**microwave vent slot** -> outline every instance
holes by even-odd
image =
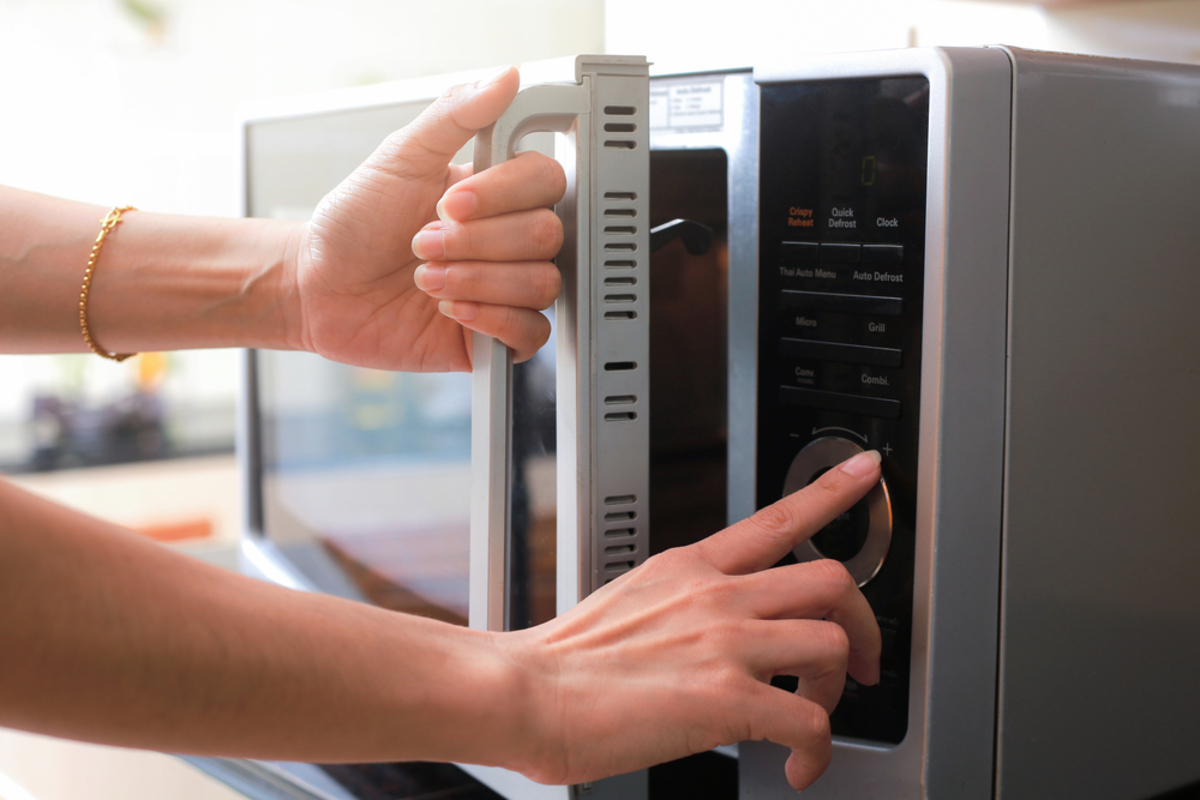
[[[637,144],[634,140],[606,140],[604,146],[608,148],[632,150],[636,148]]]
[[[611,116],[634,116],[637,112],[636,107],[628,106],[611,106],[604,106],[604,113]]]
[[[604,196],[606,200],[637,201],[637,194],[634,192],[605,192]]]
[[[626,217],[630,218],[638,216],[637,215],[636,209],[628,208],[613,208],[609,209],[604,209],[604,217]]]
[[[609,277],[604,279],[604,285],[607,287],[620,287],[635,286],[638,280],[634,277]]]
[[[621,321],[635,320],[638,314],[634,311],[611,311],[604,313],[604,320]]]
[[[606,422],[617,422],[632,421],[637,419],[637,416],[636,412],[614,412],[603,415]]]
[[[604,531],[604,537],[608,539],[618,539],[628,537],[634,537],[637,532],[637,528],[619,528]]]
[[[634,294],[610,294],[605,296],[605,302],[610,303],[629,303],[636,302],[638,296]]]
[[[612,252],[631,252],[636,251],[637,248],[636,243],[608,243],[604,245],[604,250]]]
[[[607,260],[604,262],[604,266],[609,269],[635,269],[637,265],[637,260],[619,260]]]
[[[606,123],[604,126],[604,131],[612,133],[632,133],[636,131],[636,125],[631,123]]]
[[[637,363],[630,361],[624,361],[620,362],[609,362],[604,365],[605,371],[613,372],[616,371],[631,371],[637,369]]]
[[[637,499],[636,495],[618,495],[606,497],[604,501],[606,505],[624,505],[636,503]]]
[[[634,226],[618,225],[611,225],[609,226],[605,226],[604,231],[606,234],[615,235],[636,235],[638,229]]]
[[[621,544],[610,546],[605,548],[605,556],[614,556],[631,555],[636,552],[637,548],[636,544]]]
[[[620,511],[606,513],[604,518],[605,522],[616,522],[631,521],[636,518],[636,511]]]

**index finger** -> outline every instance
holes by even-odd
[[[752,516],[693,545],[712,564],[726,574],[745,574],[769,568],[799,543],[817,532],[863,497],[880,477],[880,454],[873,450],[856,455],[823,475],[811,485],[762,509]]]
[[[443,221],[463,221],[552,206],[562,199],[566,190],[565,171],[557,161],[540,153],[530,151],[517,154],[515,158],[502,162],[458,182],[449,188],[437,205],[437,213]]]

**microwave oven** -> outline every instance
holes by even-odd
[[[565,208],[580,219],[574,270],[595,245],[595,286],[555,316],[556,349],[512,370],[508,413],[474,399],[465,376],[391,376],[334,365],[303,353],[249,353],[242,448],[248,498],[247,568],[282,581],[454,621],[513,628],[539,623],[653,553],[697,539],[764,506],[860,448],[883,453],[883,482],[858,506],[792,556],[843,559],[873,605],[884,634],[883,680],[877,688],[849,684],[833,718],[834,762],[804,796],[863,798],[1149,798],[1200,781],[1200,634],[1200,527],[1186,502],[1198,475],[1200,340],[1191,329],[1199,287],[1200,68],[989,47],[925,49],[784,59],[752,69],[646,75],[622,62],[623,99],[576,110],[596,132],[622,123],[639,164],[628,177],[646,203],[605,219],[604,192]],[[247,214],[301,217],[390,131],[412,119],[451,80],[442,77],[257,110],[245,122]],[[575,787],[537,787],[501,770],[467,769],[509,797],[687,797],[689,775],[713,797],[788,797],[781,747],[752,741],[687,765]],[[584,438],[605,427],[644,426],[615,462],[639,484],[610,492]],[[581,156],[584,125],[558,120],[532,146],[569,154],[580,191],[599,191]],[[681,217],[712,228],[713,247],[695,255],[679,241],[651,253],[650,227]],[[579,316],[637,329],[618,346],[642,348],[634,358],[613,350]],[[604,388],[605,365],[643,363],[637,390]],[[477,500],[474,545],[465,498],[488,481],[501,511]],[[490,467],[470,466],[472,428],[479,448],[510,440]],[[631,244],[638,257],[605,257],[604,243]],[[555,395],[569,408],[574,427],[555,423]],[[605,120],[608,106],[630,110],[621,120]],[[602,58],[593,85],[609,82]]]

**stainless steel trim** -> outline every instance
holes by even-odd
[[[755,69],[757,82],[923,75],[930,80],[930,100],[920,447],[917,481],[916,546],[909,726],[906,738],[893,748],[836,738],[831,768],[804,796],[889,800],[896,797],[972,799],[990,797],[994,750],[997,627],[978,623],[996,618],[998,606],[1004,412],[1009,153],[1012,69],[1002,51],[986,48],[935,48],[834,55],[784,61]],[[740,746],[739,778],[743,800],[768,800],[795,796],[781,776],[786,749],[768,743],[748,742]]]

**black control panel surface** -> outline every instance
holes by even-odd
[[[849,564],[859,555],[855,573],[884,633],[881,684],[868,688],[850,680],[831,721],[835,735],[884,743],[900,743],[907,731],[912,625],[913,576],[928,136],[928,81],[922,76],[882,79],[817,81],[764,85],[761,98],[760,264],[757,477],[757,504],[762,507],[819,476],[821,454],[873,448],[883,453],[884,490],[869,508],[865,500],[815,537],[809,549],[797,548],[795,558],[832,557]],[[886,554],[864,570],[861,554],[868,545]],[[869,542],[886,524],[891,541]]]

